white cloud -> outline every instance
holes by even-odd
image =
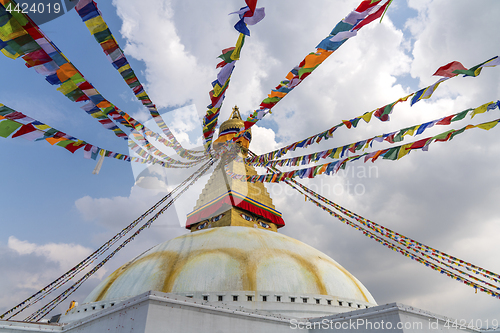
[[[11,235],[8,240],[8,247],[16,252],[20,255],[25,255],[34,254],[47,260],[56,262],[62,270],[66,270],[72,267],[78,260],[82,260],[92,252],[92,250],[77,244],[51,243],[43,245],[39,245],[26,241],[22,241]]]

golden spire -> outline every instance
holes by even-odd
[[[236,174],[257,175],[254,167],[243,162],[234,160],[228,160],[224,157],[215,169],[199,198],[193,210],[187,217],[186,227],[192,231],[213,227],[236,226],[242,226],[260,228],[275,231],[284,225],[280,212],[276,211],[271,198],[263,183],[251,183],[231,178],[226,172],[227,170]],[[244,124],[237,106],[235,106],[228,120],[222,123],[219,130],[219,137],[213,142],[215,147],[233,139],[234,136],[244,128]],[[250,131],[236,141],[241,147],[240,156],[246,157],[251,138]]]

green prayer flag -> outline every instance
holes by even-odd
[[[8,42],[9,45],[13,47],[14,50],[19,53],[25,54],[33,52],[42,48],[40,46],[37,42],[36,44],[35,40],[29,35],[24,35],[20,37],[15,39],[12,43]]]
[[[464,128],[457,130],[452,133],[451,134],[449,140],[451,141],[455,136],[460,134],[464,132],[466,129],[466,127],[462,127]]]
[[[231,63],[233,60],[231,59],[232,53],[235,51],[233,50],[230,51],[222,54],[217,58],[220,58],[227,63]]]
[[[382,114],[381,115],[381,116],[385,115],[389,115],[391,113],[394,106],[397,102],[396,102],[389,104],[384,107],[384,110]]]
[[[303,75],[307,73],[309,73],[315,70],[319,65],[319,64],[317,65],[312,68],[300,68],[298,72],[299,79],[300,77],[301,79]]]
[[[383,159],[396,160],[398,156],[399,152],[399,151],[401,147],[392,147],[394,148],[390,148],[383,156]]]
[[[94,33],[94,37],[97,41],[100,44],[104,42],[113,38],[109,28],[95,34]]]
[[[69,140],[65,140],[58,142],[56,145],[58,146],[65,147],[69,145],[70,144],[75,143],[75,141]]]
[[[465,117],[468,113],[470,111],[475,110],[473,109],[468,109],[459,113],[453,118],[452,118],[450,122],[458,121],[464,119]]]
[[[361,118],[355,118],[350,121],[353,127],[355,128],[359,122]]]
[[[431,138],[434,140],[443,140],[447,139],[449,134],[454,132],[456,130],[449,130],[449,131],[439,134]]]
[[[14,10],[9,13],[18,21],[20,25],[24,27],[25,25],[29,23],[28,19],[20,12]]]
[[[0,106],[0,116],[4,116],[14,112],[16,112],[16,111],[4,105],[2,106]]]
[[[0,136],[6,138],[22,126],[22,124],[16,122],[8,119],[4,119],[6,120],[0,121]]]
[[[271,103],[277,102],[282,98],[278,97],[275,97],[269,98],[269,97],[265,99],[261,102],[266,104]]]

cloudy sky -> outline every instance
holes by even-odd
[[[463,0],[395,0],[382,23],[373,22],[338,50],[253,129],[252,151],[262,153],[307,137],[339,123],[392,102],[437,80],[432,74],[441,66],[456,60],[469,68],[497,55],[500,38],[496,24],[500,3],[494,0],[467,1]],[[137,186],[130,163],[106,159],[99,175],[91,174],[96,162],[43,142],[0,138],[2,180],[0,195],[1,222],[0,245],[0,312],[8,309],[63,273],[155,203],[165,191],[161,186]],[[449,142],[433,144],[428,152],[416,151],[398,161],[378,160],[375,164],[352,163],[349,169],[333,177],[325,176],[302,182],[356,213],[426,244],[490,270],[500,273],[499,246],[500,218],[497,211],[500,179],[498,168],[500,146],[496,128],[489,131],[473,129]],[[96,1],[107,22],[153,101],[165,112],[182,107],[182,111],[170,112],[167,118],[183,143],[192,147],[200,143],[197,124],[209,101],[208,94],[216,74],[217,57],[224,48],[234,46],[238,34],[233,28],[237,17],[226,15],[244,6],[244,1],[142,0]],[[287,224],[281,231],[330,255],[360,280],[380,304],[398,302],[462,320],[500,320],[500,301],[470,288],[390,250],[336,220],[281,185],[268,186]],[[315,1],[282,0],[259,0],[258,5],[266,7],[266,18],[251,29],[227,93],[221,118],[225,120],[236,103],[245,116],[329,33],[336,23],[356,7],[360,0]],[[126,153],[127,146],[48,84],[43,77],[25,67],[23,60],[1,59],[0,102],[69,134],[108,149]],[[433,97],[410,108],[408,103],[396,106],[390,122],[361,122],[356,129],[340,128],[333,138],[307,151],[331,148],[443,117],[500,98],[500,68],[487,68],[476,78],[455,78],[441,85]],[[40,26],[70,60],[104,96],[125,111],[146,122],[148,114],[109,63],[75,11]],[[175,208],[115,257],[107,266],[71,297],[81,302],[103,277],[147,248],[185,233],[180,224],[194,205],[203,181],[176,204]],[[498,110],[455,123],[457,128],[498,118]],[[449,129],[438,125],[433,129],[436,134]],[[181,176],[167,173],[172,182]]]

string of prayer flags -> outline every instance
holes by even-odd
[[[123,79],[132,90],[136,97],[149,111],[155,121],[172,143],[171,147],[175,149],[179,156],[189,159],[197,159],[199,152],[184,149],[163,120],[156,107],[140,82],[123,52],[103,18],[94,0],[80,0],[75,8],[82,20],[101,47],[106,56],[115,69],[119,72]]]
[[[300,156],[283,159],[274,159],[272,155],[262,155],[246,159],[247,163],[257,167],[280,166],[293,166],[304,165],[317,162],[321,159],[328,158],[340,159],[346,156],[350,153],[355,153],[368,147],[372,148],[374,142],[381,142],[385,141],[392,144],[403,141],[405,136],[416,136],[421,134],[426,130],[436,125],[449,125],[454,122],[464,119],[470,113],[471,119],[477,114],[492,110],[498,107],[498,103],[490,102],[474,109],[468,109],[454,114],[421,124],[412,126],[395,131],[391,133],[378,135],[367,139],[322,151]],[[268,161],[266,157],[272,157]]]
[[[369,231],[336,213],[315,199],[305,195],[307,201],[308,200],[317,206],[342,222],[361,232],[366,236],[372,239],[394,251],[414,260],[451,278],[488,294],[496,298],[500,298],[500,293],[488,288],[491,287],[496,290],[500,289],[499,287],[469,274],[457,268],[450,265],[443,260],[433,257],[426,253],[410,246],[402,247],[405,246],[398,242],[395,243],[388,239],[384,238],[385,234],[376,235],[376,233]],[[475,283],[468,279],[472,279],[482,284]],[[455,273],[445,268],[446,267],[458,273]],[[430,261],[424,258],[429,258],[435,262]],[[480,284],[488,285],[486,287]],[[416,253],[409,252],[411,251]]]
[[[218,119],[224,98],[229,85],[230,79],[235,66],[236,61],[240,59],[240,53],[245,41],[245,36],[249,36],[250,33],[246,25],[253,25],[261,21],[265,17],[264,8],[256,8],[257,0],[245,0],[248,5],[239,11],[230,14],[238,13],[240,17],[240,21],[234,26],[240,33],[237,41],[235,47],[224,49],[219,57],[222,61],[215,66],[220,69],[216,80],[212,82],[212,89],[209,94],[211,102],[207,107],[208,109],[203,119],[203,126],[204,146],[207,152],[210,148],[213,140],[213,136],[218,123]]]
[[[456,136],[463,133],[467,130],[474,128],[489,130],[495,127],[500,120],[500,118],[492,121],[483,123],[476,125],[467,125],[460,129],[447,131],[438,135],[395,147],[352,156],[326,164],[285,172],[279,174],[249,175],[243,175],[234,173],[226,169],[226,171],[231,178],[249,182],[272,182],[274,183],[297,177],[302,178],[313,178],[319,175],[324,174],[331,175],[346,167],[346,164],[363,158],[365,163],[369,160],[375,162],[379,157],[390,160],[398,160],[407,155],[413,150],[418,149],[427,151],[430,144],[434,142],[443,142],[450,141]],[[241,157],[235,156],[235,159],[242,160]],[[494,103],[495,107],[499,107],[499,103]]]
[[[254,111],[247,119],[244,123],[246,127],[241,130],[239,134],[234,137],[233,141],[237,140],[252,126],[270,112],[273,107],[297,86],[346,41],[350,38],[356,36],[358,30],[367,24],[380,17],[390,2],[386,1],[382,6],[382,0],[363,0],[360,5],[345,18],[338,23],[329,35],[318,44],[315,51],[306,56],[302,62],[288,73],[285,78],[261,103],[259,109]]]
[[[248,163],[253,163],[257,161],[267,161],[281,157],[290,151],[295,151],[296,148],[305,148],[315,143],[319,143],[324,139],[326,140],[333,137],[334,132],[340,127],[344,126],[349,129],[356,128],[360,120],[363,119],[367,124],[374,117],[382,121],[390,121],[389,117],[397,103],[406,101],[413,96],[412,101],[412,105],[419,100],[430,97],[437,87],[444,80],[439,80],[434,84],[422,89],[417,92],[413,93],[401,98],[394,102],[370,112],[366,112],[362,115],[349,120],[345,120],[327,130],[314,135],[305,139],[300,140],[286,146],[267,153],[262,154],[258,156],[246,158]],[[487,67],[492,67],[497,66],[500,61],[498,57],[496,57],[482,63],[482,68]],[[437,72],[447,71],[450,68],[458,68],[456,64],[452,67],[451,62],[450,64],[440,67]],[[426,127],[420,127],[418,131],[423,131]],[[425,126],[431,126],[429,123]],[[464,113],[461,117],[465,117]],[[417,95],[418,97],[414,102]],[[460,119],[454,119],[455,121]]]
[[[99,155],[129,162],[135,162],[153,164],[158,164],[164,167],[171,168],[186,168],[200,163],[200,161],[188,162],[181,162],[171,158],[166,157],[162,160],[153,157],[146,152],[142,152],[139,146],[131,148],[142,157],[132,157],[125,154],[117,153],[107,150],[78,139],[30,117],[29,117],[0,103],[0,137],[9,138],[7,137],[15,138],[19,137],[31,141],[46,141],[53,145],[62,147],[74,154],[78,150],[83,148],[84,159],[96,159]]]
[[[304,196],[306,201],[309,200],[341,221],[360,231],[365,235],[394,250],[402,254],[450,276],[454,273],[445,270],[438,265],[447,267],[463,276],[453,275],[453,278],[472,286],[477,289],[480,288],[484,291],[496,297],[500,296],[491,290],[482,288],[481,286],[463,278],[465,276],[493,288],[499,290],[500,288],[486,281],[480,279],[452,266],[453,265],[463,268],[474,273],[485,277],[498,283],[500,279],[499,275],[430,247],[382,226],[350,211],[320,195],[293,179],[290,179],[285,182]],[[361,224],[359,225],[334,212],[319,201],[329,205],[343,214]],[[280,171],[274,167],[267,167],[267,170],[279,173]],[[437,266],[421,257],[427,258],[436,262]],[[415,252],[415,254],[408,252],[408,250]],[[256,156],[251,151],[251,155]]]
[[[72,101],[77,102],[87,101],[93,104],[86,107],[86,111],[99,121],[106,128],[112,131],[119,137],[123,138],[128,137],[120,128],[113,124],[107,113],[112,111],[112,104],[105,100],[62,53],[43,33],[35,23],[25,14],[15,11],[8,12],[5,8],[16,4],[10,0],[4,0],[0,7],[0,27],[0,46],[2,53],[13,59],[22,56],[28,68],[33,68],[38,73],[44,75],[50,84],[59,86],[58,90]]]
[[[292,179],[288,181],[300,187],[310,195],[319,200],[324,202],[333,207],[345,215],[356,220],[364,226],[409,248],[418,250],[424,253],[428,253],[433,256],[439,259],[446,259],[447,262],[466,269],[474,273],[485,277],[496,282],[500,282],[500,275],[489,271],[483,268],[460,259],[416,241],[410,238],[378,224],[359,215],[335,203],[306,187],[302,184]]]
[[[32,67],[39,73],[45,76],[47,81],[53,85],[59,85],[58,90],[71,100],[75,102],[86,102],[81,108],[87,113],[101,123],[104,128],[111,130],[119,137],[127,139],[127,135],[114,123],[123,125],[130,129],[139,129],[145,127],[127,114],[120,110],[101,95],[68,60],[60,51],[41,31],[34,23],[30,21],[28,16],[13,11],[11,17],[10,21],[22,22],[26,25],[16,24],[16,33],[12,33],[10,28],[11,35],[15,36],[24,33],[25,39],[31,39],[32,51],[23,57],[28,67]],[[3,16],[8,16],[9,12],[5,11],[5,4],[0,7],[4,10]],[[197,156],[190,159],[201,159],[206,158],[203,156]],[[178,148],[177,152],[183,155],[184,151]],[[0,36],[5,39],[10,37]],[[175,149],[175,145],[171,146]],[[189,154],[186,158],[190,158]]]

